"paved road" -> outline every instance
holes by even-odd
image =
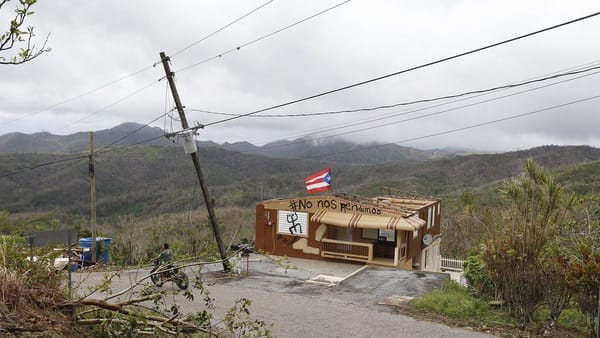
[[[463,337],[494,337],[488,335],[434,323],[419,321],[407,316],[396,314],[392,306],[378,305],[377,302],[389,296],[414,296],[439,286],[446,277],[442,274],[429,274],[391,269],[363,269],[335,286],[306,281],[324,273],[334,280],[349,275],[360,267],[352,264],[332,265],[295,260],[290,263],[279,264],[272,261],[253,257],[247,276],[244,267],[241,278],[222,278],[209,272],[220,269],[219,265],[206,266],[203,270],[206,287],[215,301],[215,318],[223,318],[226,311],[237,299],[246,298],[252,300],[251,317],[273,323],[272,330],[276,337]],[[202,297],[195,290],[195,301],[190,303],[175,292],[174,285],[164,285],[167,291],[173,291],[173,295],[168,297],[169,301],[176,301],[184,312],[194,312],[203,309]],[[122,290],[138,278],[146,274],[148,270],[137,270],[123,273],[113,280],[113,290]],[[101,281],[103,273],[91,273],[79,289],[83,291],[88,286]],[[79,280],[87,274],[75,274],[74,280]],[[187,273],[192,277],[192,270]]]

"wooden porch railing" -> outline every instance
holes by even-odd
[[[369,262],[373,260],[373,243],[364,243],[335,240],[324,238],[321,241],[321,256],[325,257],[350,260],[364,262]]]

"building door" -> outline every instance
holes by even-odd
[[[379,229],[378,234],[378,238],[373,244],[373,257],[388,258],[394,259],[395,255],[396,241],[396,237],[397,235],[395,230],[387,229]]]

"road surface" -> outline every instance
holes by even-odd
[[[389,296],[417,296],[440,286],[447,275],[376,268],[369,268],[356,271],[360,266],[348,264],[332,265],[295,260],[284,264],[254,256],[248,263],[248,273],[243,262],[240,276],[228,277],[212,272],[219,269],[221,265],[211,265],[203,267],[205,286],[214,300],[214,318],[223,318],[228,308],[234,305],[237,299],[246,298],[253,302],[250,308],[251,318],[273,323],[272,332],[277,337],[437,337],[480,338],[493,336],[465,329],[448,327],[442,324],[416,320],[408,316],[397,314],[392,306],[377,304]],[[193,289],[194,301],[190,302],[184,299],[173,284],[168,283],[162,288],[168,291],[167,302],[177,302],[183,312],[195,312],[204,309],[202,294]],[[149,270],[134,270],[124,272],[112,279],[112,288],[115,292],[127,288],[136,280],[146,275]],[[105,277],[103,272],[73,274],[75,283],[84,280],[78,288],[80,294],[84,294],[88,286],[97,284]],[[310,282],[315,279],[322,280],[334,281],[339,283]],[[187,272],[192,281],[194,273],[188,267]],[[101,298],[102,294],[92,294],[92,298]],[[349,276],[345,280],[341,276]]]

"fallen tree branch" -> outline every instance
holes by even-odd
[[[197,326],[183,320],[176,320],[177,315],[170,318],[161,316],[138,313],[126,308],[126,306],[135,304],[135,303],[153,299],[159,294],[151,295],[130,300],[120,303],[110,303],[101,299],[86,299],[77,301],[72,305],[93,306],[125,315],[133,317],[138,317],[143,318],[145,323],[150,326],[160,329],[170,330],[163,326],[166,324],[170,324],[174,326],[205,333],[217,336],[212,331],[202,327]],[[88,325],[93,325],[103,323],[112,319],[108,319],[95,318],[91,319],[77,319],[77,323]]]
[[[99,318],[95,318],[93,319],[83,319],[77,320],[77,323],[81,325],[97,325],[107,323],[112,323],[129,324],[130,321],[120,319],[116,319],[112,318],[111,319]],[[178,334],[178,332],[170,330],[157,323],[146,321],[136,321],[137,323],[149,326],[157,329],[164,333],[169,334],[174,336]],[[140,332],[144,332],[144,330],[140,330]],[[144,333],[149,335],[149,332]]]

